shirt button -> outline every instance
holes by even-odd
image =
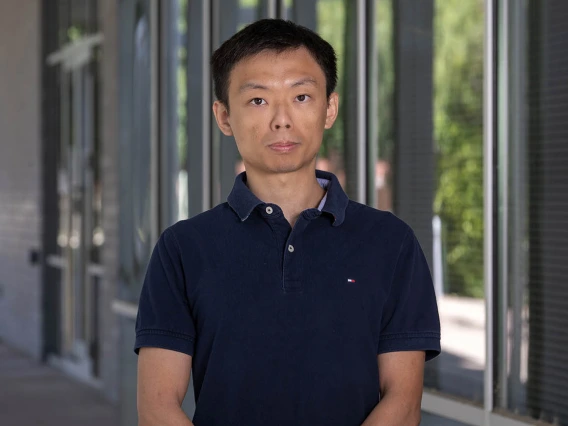
[[[291,253],[294,252],[294,248],[293,245],[289,245],[288,247],[288,251]]]
[[[271,214],[273,213],[273,208],[269,206],[267,207],[266,208],[266,213],[270,215]]]

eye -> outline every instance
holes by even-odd
[[[302,103],[307,101],[310,97],[309,95],[303,94],[302,95],[298,95],[296,98],[298,101]]]
[[[257,106],[260,106],[266,103],[266,101],[264,99],[260,98],[254,98],[249,102]]]

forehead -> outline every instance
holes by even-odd
[[[237,90],[243,82],[249,81],[275,83],[283,83],[300,78],[310,77],[316,81],[317,85],[325,88],[325,75],[323,70],[306,48],[300,48],[299,49],[287,50],[283,52],[265,51],[242,60],[237,63],[231,72],[229,82],[229,91]]]

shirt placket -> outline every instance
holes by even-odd
[[[302,213],[298,218],[292,230],[288,236],[285,246],[283,257],[283,269],[282,271],[283,289],[285,293],[303,292],[303,264],[307,254],[302,252],[302,237],[309,222]]]
[[[303,291],[302,282],[302,270],[303,258],[301,250],[301,236],[309,221],[301,214],[291,231],[287,220],[278,208],[274,206],[267,206],[265,209],[267,219],[276,237],[278,247],[281,251],[282,261],[281,267],[282,287],[284,293],[294,293]]]

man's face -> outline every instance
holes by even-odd
[[[329,129],[337,118],[338,96],[335,92],[328,99],[326,95],[326,79],[322,69],[305,48],[277,53],[267,51],[239,62],[233,69],[231,73],[228,93],[230,112],[218,100],[214,105],[214,111],[219,127],[225,135],[234,137],[247,170],[265,174],[288,173],[315,166],[315,159],[321,145],[324,129]]]

